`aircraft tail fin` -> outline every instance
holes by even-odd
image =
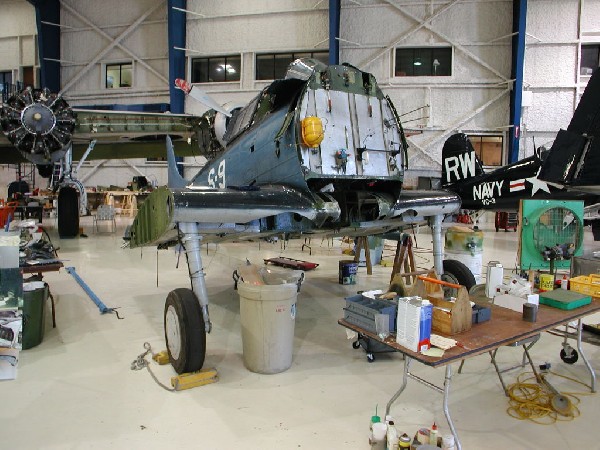
[[[484,170],[480,161],[477,157],[474,149],[467,135],[463,133],[456,133],[451,136],[445,141],[442,152],[442,187],[446,186],[474,177],[484,174]]]
[[[170,136],[166,136],[167,157],[168,165],[168,187],[173,188],[182,188],[186,187],[190,183],[182,177],[177,168],[177,164],[174,150],[172,141]]]
[[[543,164],[538,178],[548,182],[566,185],[573,187],[599,185],[598,169],[600,165],[600,69],[597,69],[591,77],[576,109],[567,130],[560,130]]]

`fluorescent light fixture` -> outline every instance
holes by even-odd
[[[226,73],[236,73],[236,71],[234,67],[229,64],[219,64],[216,69],[217,71],[221,72],[225,70],[228,72]]]

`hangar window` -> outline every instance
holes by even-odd
[[[477,156],[484,166],[502,166],[503,135],[485,135],[467,134],[475,150]]]
[[[15,89],[12,85],[12,71],[0,71],[0,102],[7,102],[9,97],[12,95]]]
[[[600,67],[600,44],[587,44],[581,46],[581,56],[580,75],[592,75],[593,71]]]
[[[327,64],[329,60],[329,55],[328,51],[313,51],[309,52],[272,53],[264,54],[256,54],[256,80],[274,80],[284,78],[285,74],[290,63],[299,58],[313,58]]]
[[[239,55],[232,55],[228,56],[192,58],[192,70],[191,79],[192,83],[227,82],[240,80],[241,58]]]
[[[132,87],[132,78],[133,66],[131,62],[122,63],[106,64],[105,77],[105,86],[107,89],[127,87]]]
[[[10,71],[0,71],[0,90],[8,89],[8,86],[13,83],[12,82],[12,72]]]
[[[403,47],[401,48],[396,48],[395,71],[395,76],[452,76],[452,47]]]

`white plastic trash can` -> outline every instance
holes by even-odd
[[[243,350],[243,361],[247,369],[253,372],[265,374],[272,374],[285,371],[291,366],[292,360],[297,294],[297,284],[290,283],[274,285],[254,285],[246,283],[238,283],[238,289],[240,300],[240,308]]]

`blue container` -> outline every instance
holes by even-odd
[[[356,278],[358,263],[351,260],[343,260],[339,262],[339,284],[346,285],[351,285],[356,284]]]
[[[418,344],[419,351],[423,351],[430,348],[430,340],[432,324],[432,311],[433,305],[428,301],[423,301],[420,311],[419,338],[419,346]]]

